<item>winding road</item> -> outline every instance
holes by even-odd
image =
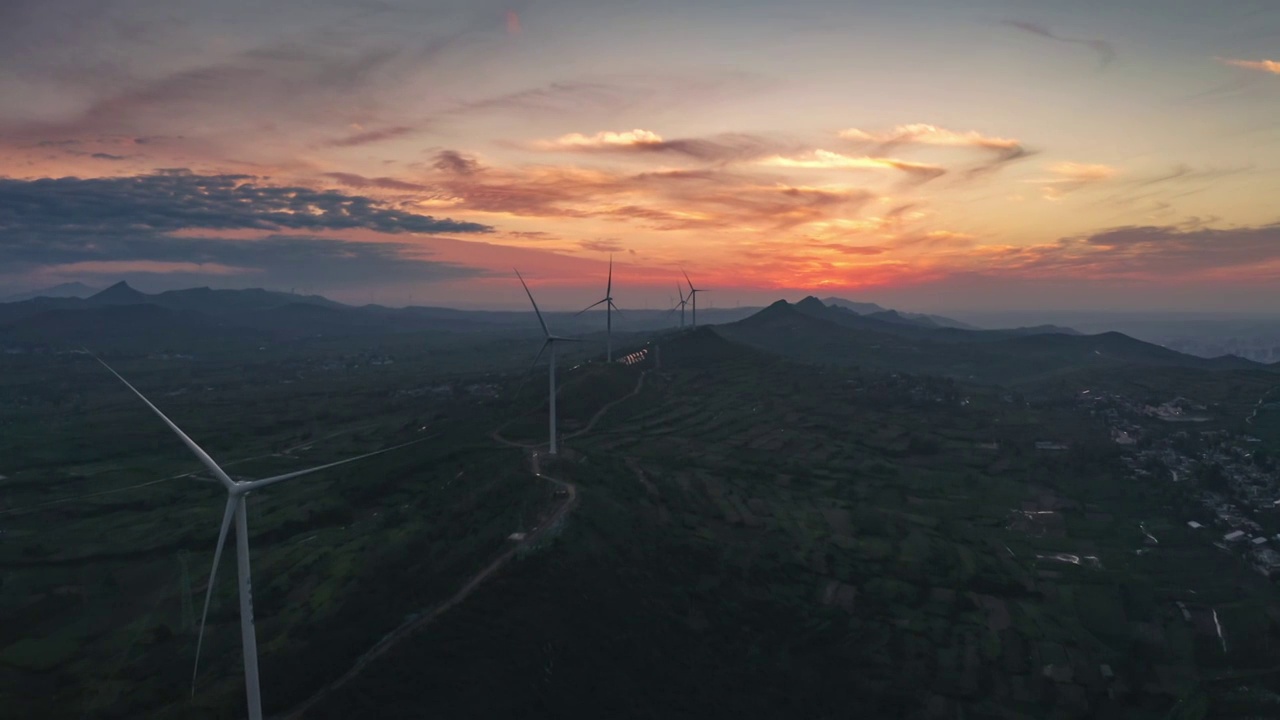
[[[417,617],[405,622],[385,636],[364,653],[347,672],[288,713],[278,717],[282,720],[299,720],[310,709],[363,672],[371,663],[454,607],[461,603],[483,583],[505,566],[522,548],[535,545],[545,537],[556,530],[578,505],[579,498],[576,486],[572,483],[544,474],[541,468],[541,455],[536,445],[514,442],[501,436],[500,432],[507,422],[491,433],[492,439],[503,445],[528,450],[529,468],[534,477],[544,480],[565,491],[565,497],[536,528],[504,551],[496,558],[472,577],[448,599]],[[584,427],[573,434],[564,436],[566,440],[579,436],[591,430],[609,409],[639,393],[642,389],[647,370],[640,375],[632,392],[601,407]]]

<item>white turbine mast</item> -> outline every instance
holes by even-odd
[[[177,436],[226,489],[227,499],[209,579],[201,620],[192,679],[192,696],[194,691],[205,624],[221,555],[231,523],[235,522],[240,617],[248,714],[250,720],[262,720],[257,651],[253,612],[246,502],[247,493],[280,482],[388,452],[429,439],[418,440],[335,462],[262,479],[247,481],[235,481],[199,446],[140,392],[104,361],[85,350],[144,402]]]
[[[611,313],[616,310],[621,312],[614,303],[611,293],[612,281],[612,258],[610,254],[608,277],[606,293],[604,298],[590,305],[577,313],[575,317],[602,304],[606,305],[606,321],[607,325],[606,348],[606,361],[612,363],[611,324]]]
[[[557,455],[556,412],[556,342],[577,342],[577,339],[557,336],[551,334],[529,289],[519,272],[515,270],[518,277],[529,298],[544,334],[544,342],[530,367],[530,371],[536,365],[543,352],[550,348],[549,361],[549,455]]]
[[[672,314],[677,310],[681,311],[680,312],[679,320],[681,329],[685,326],[685,308],[688,303],[682,288],[678,282],[677,284],[677,290],[680,298],[679,302],[674,304],[672,308],[668,312],[668,314]]]
[[[691,301],[692,307],[692,319],[691,326],[696,329],[696,309],[697,305],[696,301],[697,293],[706,292],[704,289],[698,289],[694,287],[686,272],[682,270],[682,272],[690,288],[688,297]]]

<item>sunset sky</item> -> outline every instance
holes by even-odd
[[[1097,308],[1268,311],[1280,308],[1280,6],[1272,0],[896,0],[702,0],[507,0],[5,0],[0,3],[0,295],[75,280],[100,287],[123,278],[145,291],[191,286],[293,288],[358,303],[520,307],[525,299],[510,270],[518,266],[546,306],[571,310],[599,298],[610,253],[621,307],[668,307],[682,268],[709,292],[699,304],[753,304],[816,293],[934,312]]]

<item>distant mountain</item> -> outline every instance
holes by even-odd
[[[807,298],[795,305],[780,301],[743,320],[716,328],[727,339],[782,356],[811,363],[856,365],[921,374],[941,375],[1000,384],[1027,382],[1085,368],[1133,366],[1185,367],[1209,370],[1263,368],[1260,364],[1234,357],[1206,359],[1186,355],[1115,332],[1089,336],[1056,332],[1038,333],[1030,329],[977,331],[896,323],[826,305],[816,298]]]
[[[834,297],[829,297],[819,301],[825,305],[839,307],[849,310],[861,315],[886,312],[887,309],[877,304],[852,301],[846,299]]]
[[[1007,334],[1028,335],[1061,334],[1066,335],[1082,335],[1084,334],[1072,328],[1050,324],[1043,324],[1035,326],[1026,326],[1001,330],[998,332],[1003,332]]]
[[[147,294],[121,281],[86,298],[71,297],[30,299],[0,304],[0,343],[78,345],[85,342],[89,328],[94,336],[121,344],[154,343],[167,336],[177,343],[259,342],[263,340],[288,341],[318,337],[364,336],[413,332],[538,334],[538,326],[530,311],[473,311],[428,307],[390,308],[376,305],[350,306],[322,297],[258,289],[222,290],[203,287]],[[667,311],[631,309],[614,318],[615,337],[670,328],[680,319]],[[557,332],[592,338],[605,330],[602,311],[582,314],[549,312],[543,316]],[[735,321],[755,312],[758,308],[707,308],[698,315],[706,323]],[[145,306],[166,312],[107,312],[112,308]],[[180,317],[187,327],[200,329],[198,333],[183,332],[171,320]]]
[[[149,296],[133,288],[126,281],[121,281],[93,295],[86,300],[95,305],[119,305],[142,304],[148,302]]]
[[[0,299],[0,302],[7,303],[18,302],[40,298],[86,298],[100,291],[78,282],[69,282],[46,288],[13,295]]]
[[[862,303],[834,297],[829,297],[820,301],[825,305],[841,308],[863,315],[888,322],[917,325],[923,327],[947,327],[970,330],[975,330],[979,328],[954,319],[936,315],[903,312],[891,309],[887,309],[875,303]]]

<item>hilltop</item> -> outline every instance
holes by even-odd
[[[885,308],[875,303],[858,302],[836,297],[828,297],[820,301],[823,305],[844,309],[862,315],[887,322],[921,326],[922,327],[949,327],[963,329],[979,329],[973,326],[954,319],[938,315],[904,312],[892,309]]]
[[[1207,359],[1191,356],[1113,332],[1096,335],[1068,334],[1053,326],[1007,330],[969,330],[896,323],[830,306],[811,296],[798,303],[777,302],[749,318],[719,327],[719,331],[731,340],[795,360],[825,364],[856,365],[908,372],[938,375],[998,384],[1012,384],[1047,379],[1059,374],[1087,368],[1137,365],[1193,368],[1210,370],[1260,369],[1264,366],[1238,357]]]
[[[0,303],[8,303],[17,302],[39,298],[64,298],[68,297],[81,298],[86,298],[100,291],[99,289],[93,288],[78,282],[69,282],[46,288],[11,295],[0,299]]]

